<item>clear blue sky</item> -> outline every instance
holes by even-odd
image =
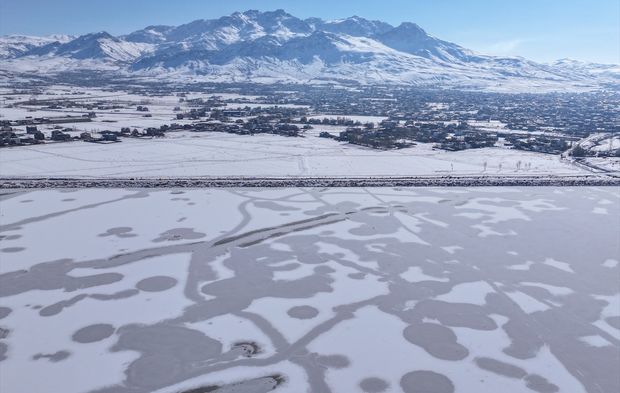
[[[248,9],[271,10],[281,8],[296,16],[303,18],[314,16],[331,19],[357,15],[370,19],[380,19],[396,25],[404,21],[415,22],[435,36],[484,53],[503,55],[519,55],[539,61],[550,61],[561,58],[573,58],[579,60],[620,64],[620,0],[298,0],[33,0],[0,0],[0,35],[13,34],[45,35],[54,33],[77,34],[104,30],[114,34],[124,34],[152,24],[178,25],[197,19],[208,19]]]

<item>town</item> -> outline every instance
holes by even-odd
[[[164,85],[135,87],[127,92],[143,98],[137,106],[135,101],[120,102],[105,97],[53,97],[19,100],[26,93],[34,95],[41,86],[26,86],[3,94],[3,108],[25,108],[29,111],[43,111],[57,115],[16,118],[0,117],[0,147],[15,147],[35,144],[80,141],[105,144],[119,142],[126,138],[157,138],[176,131],[232,133],[242,135],[271,134],[289,137],[316,136],[375,149],[403,149],[419,143],[433,143],[434,148],[449,151],[494,147],[560,155],[608,157],[620,157],[620,146],[616,141],[620,131],[620,94],[611,92],[534,94],[509,94],[422,90],[407,88],[360,87],[348,89],[332,87],[315,87],[228,84],[202,86],[198,90],[219,92],[192,99],[193,93]],[[154,119],[148,105],[149,100],[165,96],[177,97],[170,108],[171,114],[156,125],[89,131],[88,126],[104,114],[124,113],[135,118]],[[599,136],[596,150],[581,143],[593,135]],[[110,94],[120,91],[120,87],[109,87]],[[380,121],[367,121],[367,117],[377,117]],[[242,89],[247,96],[237,94]],[[115,120],[101,120],[111,123]]]

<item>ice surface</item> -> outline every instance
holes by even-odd
[[[469,189],[349,188],[323,189],[93,190],[19,192],[5,189],[0,198],[0,391],[4,393],[83,392],[145,392],[176,393],[201,387],[221,392],[307,392],[402,391],[428,383],[455,392],[617,392],[620,388],[616,372],[620,365],[620,292],[618,256],[620,237],[620,193],[614,188],[483,188]],[[610,214],[591,214],[601,201]]]

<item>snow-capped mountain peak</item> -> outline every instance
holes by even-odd
[[[334,33],[351,35],[352,36],[363,36],[370,37],[375,35],[384,33],[394,28],[387,23],[379,21],[371,21],[357,16],[353,16],[345,19],[326,21],[319,19],[311,19],[306,21],[313,25],[314,29],[326,31]]]
[[[44,36],[40,37],[21,35],[12,35],[0,37],[0,59],[2,59],[18,57],[33,49],[53,43],[65,43],[74,39],[74,36],[57,34],[55,35]]]
[[[135,31],[125,36],[120,37],[130,42],[158,44],[166,41],[166,34],[174,28],[170,26],[158,25],[156,26],[149,26],[141,30]]]
[[[126,76],[136,75],[163,78],[170,76],[187,80],[268,82],[281,81],[300,83],[379,83],[461,87],[489,87],[508,86],[522,90],[534,87],[547,86],[551,89],[564,89],[568,86],[584,88],[616,87],[620,82],[620,67],[616,65],[596,65],[566,60],[561,60],[551,64],[540,64],[517,57],[498,57],[479,55],[456,44],[436,38],[414,23],[406,22],[395,27],[385,22],[370,20],[358,16],[328,21],[318,18],[299,19],[283,10],[267,11],[249,10],[214,19],[200,19],[178,26],[151,26],[117,37],[105,32],[92,33],[77,37],[34,37],[14,36],[0,37],[0,71],[7,75],[21,72],[43,70],[49,75],[69,73],[100,68],[106,72],[119,72]]]
[[[468,61],[472,53],[457,45],[449,42],[438,39],[430,35],[415,23],[404,22],[400,25],[378,36],[378,40],[388,46],[399,51],[427,58],[434,58],[444,61],[453,62]]]
[[[49,57],[53,56],[66,57],[79,60],[90,59],[118,62],[130,62],[153,49],[153,44],[130,42],[113,36],[105,31],[83,35],[65,43],[61,43],[57,41],[46,45],[34,48],[24,53],[23,56],[45,56]]]

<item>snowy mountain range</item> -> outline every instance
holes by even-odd
[[[198,20],[179,26],[150,26],[123,36],[116,37],[104,32],[88,34],[77,37],[65,36],[36,37],[24,36],[0,36],[0,79],[44,75],[48,78],[95,71],[100,75],[105,75],[189,82],[231,82],[339,84],[401,84],[437,87],[480,88],[495,90],[535,91],[540,90],[574,90],[606,87],[616,89],[620,86],[620,66],[594,64],[563,60],[550,64],[543,64],[516,57],[498,57],[482,55],[429,35],[415,23],[403,23],[396,27],[384,22],[367,20],[356,16],[340,20],[327,21],[317,18],[299,19],[281,10],[266,12],[252,10],[210,20]]]

